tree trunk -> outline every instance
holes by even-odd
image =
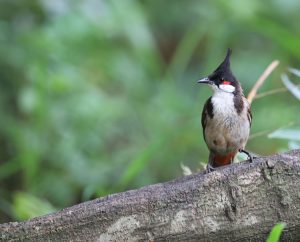
[[[8,241],[137,241],[265,241],[273,225],[278,222],[287,222],[287,227],[281,237],[281,241],[300,241],[300,150],[295,150],[283,154],[266,157],[256,158],[253,163],[244,162],[221,168],[209,174],[200,173],[184,177],[165,183],[147,186],[141,189],[110,195],[74,206],[55,213],[23,222],[15,222],[0,225],[0,241]]]

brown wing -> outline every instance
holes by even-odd
[[[247,111],[247,117],[250,124],[250,128],[251,127],[252,121],[252,114],[250,106],[249,107]]]
[[[251,106],[247,99],[243,96],[243,99],[244,103],[248,104],[246,105],[247,109],[247,117],[251,128],[252,121],[252,117]]]
[[[204,140],[205,138],[205,132],[204,132],[206,125],[207,121],[207,117],[213,118],[213,106],[211,100],[211,96],[206,102],[203,109],[202,114],[201,122],[203,130]]]

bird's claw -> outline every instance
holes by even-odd
[[[251,164],[253,161],[254,157],[247,151],[243,149],[240,149],[239,152],[244,153],[248,156],[247,158],[250,162]]]

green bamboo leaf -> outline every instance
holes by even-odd
[[[281,234],[283,230],[286,226],[286,223],[279,223],[277,224],[273,227],[271,232],[268,237],[267,242],[278,242]]]

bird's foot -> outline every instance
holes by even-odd
[[[206,174],[207,174],[216,170],[212,165],[208,163],[206,169]]]
[[[257,158],[255,157],[254,157],[250,154],[251,153],[243,149],[240,149],[239,151],[240,153],[244,153],[248,156],[247,159],[252,163],[254,158]]]

